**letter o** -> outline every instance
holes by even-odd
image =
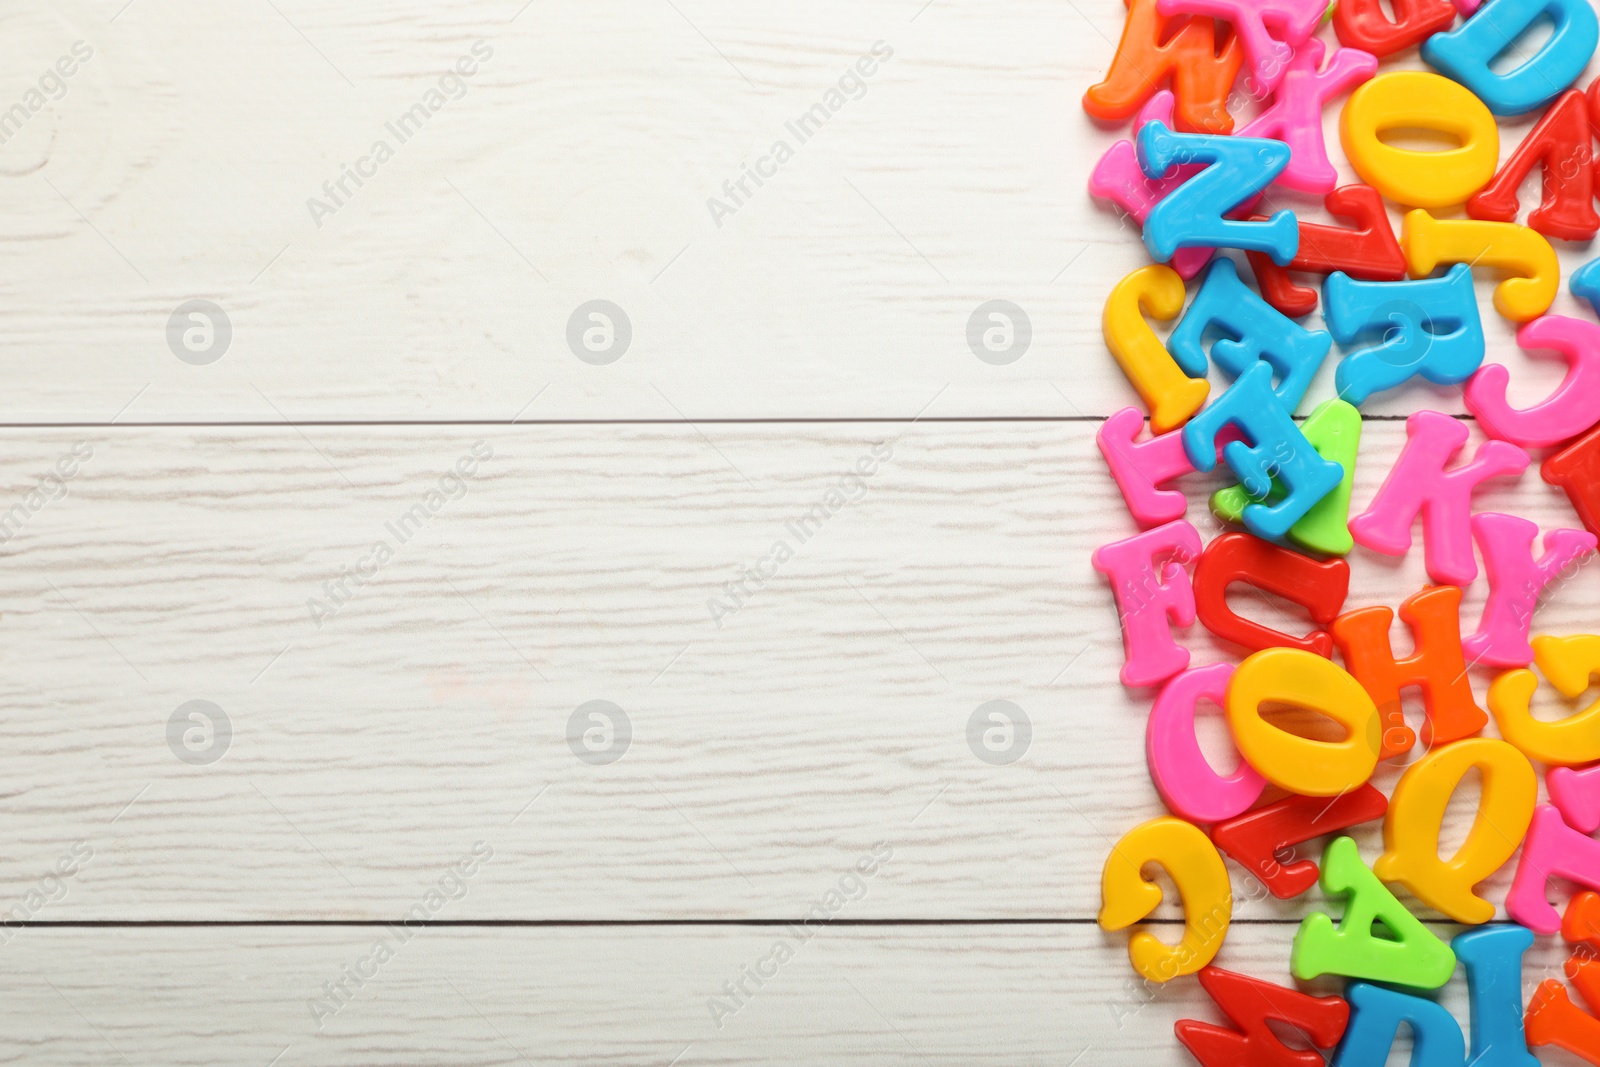
[[[1381,726],[1378,708],[1362,686],[1347,671],[1314,653],[1288,648],[1271,648],[1251,655],[1236,669],[1227,689],[1224,709],[1238,749],[1250,766],[1274,785],[1300,795],[1337,797],[1363,784],[1373,775],[1379,755]],[[1300,737],[1266,721],[1261,715],[1261,707],[1274,702],[1314,711],[1337,721],[1347,731],[1344,739],[1336,743]]]
[[[1499,135],[1494,116],[1480,99],[1456,82],[1429,72],[1399,71],[1377,76],[1354,90],[1342,113],[1340,125],[1341,143],[1359,177],[1387,198],[1412,207],[1438,209],[1462,204],[1493,178],[1499,159]],[[1380,134],[1401,129],[1425,129],[1458,140],[1459,147],[1437,151],[1408,150],[1383,143]]]

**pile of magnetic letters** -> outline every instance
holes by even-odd
[[[1125,650],[1121,682],[1151,697],[1146,750],[1153,783],[1170,814],[1134,827],[1114,845],[1103,870],[1100,926],[1125,931],[1132,968],[1151,986],[1194,976],[1226,1021],[1180,1020],[1176,1038],[1204,1065],[1379,1067],[1408,1039],[1413,1067],[1539,1067],[1531,1048],[1553,1049],[1551,1062],[1600,1063],[1600,700],[1580,707],[1600,670],[1600,635],[1538,633],[1534,611],[1594,555],[1600,530],[1600,322],[1550,313],[1562,274],[1554,242],[1579,251],[1597,234],[1594,139],[1600,132],[1600,82],[1579,88],[1600,36],[1591,0],[1336,0],[1146,0],[1126,0],[1126,27],[1106,75],[1083,99],[1095,121],[1132,127],[1094,166],[1090,192],[1139,225],[1149,261],[1113,286],[1102,316],[1107,347],[1144,404],[1110,417],[1097,441],[1139,533],[1098,548],[1092,563],[1112,586]],[[1339,920],[1306,906],[1284,950],[1287,974],[1250,975],[1216,965],[1237,904],[1226,856],[1282,901],[1321,885]],[[1350,514],[1364,403],[1447,396],[1472,417],[1406,410],[1405,441],[1365,510]],[[1346,609],[1353,547],[1378,572],[1409,551],[1418,522],[1429,585],[1393,591],[1408,654],[1395,654],[1389,606]],[[1571,528],[1545,529],[1524,517],[1473,508],[1486,480],[1512,485],[1536,459],[1552,504],[1575,512]],[[1565,377],[1529,407],[1506,365],[1486,362],[1485,318],[1531,356],[1562,361]],[[1305,610],[1311,633],[1284,632],[1233,611],[1228,588],[1246,584]],[[1219,534],[1204,545],[1176,480],[1221,465],[1229,482],[1209,497]],[[1216,772],[1195,732],[1200,701],[1219,706],[1241,762],[1231,775]],[[1243,658],[1197,667],[1173,632],[1198,621]],[[1334,396],[1300,419],[1296,409],[1337,341]],[[1571,274],[1571,294],[1600,311],[1600,258]],[[1151,932],[1165,884],[1181,898],[1182,935]],[[1452,800],[1471,825],[1451,857],[1438,854]],[[1330,158],[1323,111],[1336,108],[1347,184]],[[1381,855],[1362,857],[1350,828],[1382,822]],[[1297,195],[1329,219],[1306,223],[1272,201]],[[1461,963],[1465,1021],[1439,1002]],[[1480,576],[1484,587],[1463,636],[1463,595]],[[1501,164],[1502,119],[1526,131]],[[1536,937],[1553,965],[1524,974]],[[1402,692],[1426,712],[1416,731],[1402,712]],[[1387,796],[1373,781],[1384,764],[1399,772]],[[1523,185],[1543,192],[1520,224]],[[1486,439],[1464,455],[1474,423]],[[1487,683],[1484,711],[1471,684]]]

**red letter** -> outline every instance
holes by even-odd
[[[1583,94],[1573,89],[1561,95],[1523,140],[1491,182],[1467,202],[1467,213],[1474,219],[1514,222],[1520,208],[1517,191],[1536,163],[1543,164],[1543,201],[1530,215],[1526,225],[1548,236],[1577,241],[1588,241],[1600,230],[1600,217],[1593,208],[1592,143],[1588,111]]]
[[[1332,1049],[1341,1038],[1349,1021],[1349,1005],[1339,997],[1318,997],[1208,965],[1197,973],[1202,986],[1237,1030],[1190,1020],[1179,1020],[1174,1027],[1179,1041],[1206,1067],[1230,1067],[1237,1064],[1252,1064],[1258,1067],[1324,1067],[1324,1057],[1312,1049],[1295,1049],[1285,1045],[1267,1025],[1268,1019],[1298,1028],[1317,1048]]]
[[[1541,468],[1541,475],[1546,482],[1564,489],[1584,525],[1590,532],[1600,534],[1600,427],[1589,432],[1546,459]]]
[[[1331,801],[1323,797],[1292,796],[1214,825],[1211,835],[1215,845],[1257,876],[1277,898],[1288,900],[1315,885],[1319,875],[1317,864],[1309,859],[1280,863],[1276,855],[1282,849],[1383,817],[1387,810],[1387,797],[1369,784],[1360,787]]]
[[[1275,647],[1297,648],[1331,659],[1333,639],[1320,628],[1333,623],[1348,593],[1349,564],[1341,557],[1319,562],[1297,551],[1279,547],[1248,534],[1235,532],[1220,535],[1203,551],[1193,579],[1199,620],[1212,634],[1254,651]],[[1304,608],[1318,628],[1303,637],[1290,635],[1237,615],[1227,603],[1228,588],[1235,582],[1288,599]]]
[[[1337,37],[1344,44],[1382,57],[1420,43],[1434,34],[1450,28],[1456,16],[1456,7],[1447,0],[1391,0],[1397,21],[1390,23],[1379,0],[1340,0],[1333,13],[1333,23]]]

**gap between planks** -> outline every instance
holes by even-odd
[[[838,425],[885,424],[912,422],[941,424],[1051,423],[1072,424],[1105,422],[1111,415],[1025,416],[959,416],[906,418],[902,416],[709,418],[691,419],[546,419],[374,420],[301,420],[290,424],[281,420],[237,421],[74,422],[0,423],[0,430],[112,429],[214,429],[302,427],[502,427],[523,426],[684,426],[709,425]],[[1362,414],[1364,422],[1404,422],[1410,415],[1396,414]],[[1464,422],[1476,422],[1471,414],[1455,414],[1450,416]],[[1297,414],[1291,417],[1304,423],[1310,416]]]

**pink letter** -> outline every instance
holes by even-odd
[[[1135,147],[1129,140],[1115,142],[1102,156],[1090,176],[1089,189],[1092,196],[1113,202],[1141,226],[1152,208],[1205,166],[1201,165],[1175,168],[1171,174],[1159,179],[1147,178],[1137,161]],[[1151,97],[1135,120],[1135,132],[1149,121],[1158,120],[1170,126],[1173,120],[1174,96],[1169,90],[1161,90]],[[1169,264],[1185,280],[1194,277],[1210,260],[1214,250],[1207,248],[1187,248],[1178,250]]]
[[[1153,780],[1165,803],[1176,815],[1198,824],[1220,821],[1243,813],[1259,798],[1267,782],[1242,759],[1233,775],[1221,776],[1210,766],[1197,741],[1195,730],[1197,704],[1203,697],[1221,705],[1234,668],[1230,663],[1219,663],[1183,672],[1168,682],[1158,697],[1147,722],[1147,758]]]
[[[1091,557],[1094,568],[1110,580],[1116,596],[1125,646],[1125,663],[1121,671],[1121,682],[1131,688],[1156,685],[1189,666],[1190,653],[1173,639],[1169,625],[1190,626],[1194,621],[1196,608],[1191,581],[1183,565],[1197,561],[1201,551],[1200,535],[1191,524],[1179,520],[1100,547]]]
[[[1323,102],[1371,78],[1378,69],[1378,59],[1369,53],[1349,48],[1338,48],[1324,70],[1318,71],[1326,49],[1321,41],[1312,38],[1296,51],[1271,105],[1239,132],[1239,136],[1267,138],[1289,143],[1292,160],[1276,180],[1278,185],[1321,196],[1335,189],[1339,176],[1328,158],[1323,133]]]
[[[1551,800],[1569,826],[1585,834],[1593,834],[1600,826],[1600,764],[1583,770],[1561,767],[1550,768],[1546,777],[1547,789]]]
[[[1531,552],[1538,525],[1519,517],[1496,513],[1472,515],[1470,524],[1484,559],[1490,590],[1477,631],[1463,639],[1462,647],[1469,660],[1499,667],[1521,667],[1533,662],[1534,652],[1528,641],[1533,613],[1543,590],[1572,562],[1597,548],[1597,536],[1584,530],[1556,529],[1544,535],[1544,552],[1536,563]]]
[[[1546,803],[1536,807],[1531,826],[1524,840],[1522,853],[1512,887],[1506,898],[1507,911],[1511,919],[1546,937],[1557,933],[1561,925],[1560,915],[1545,897],[1548,879],[1559,876],[1600,891],[1600,842],[1566,825],[1557,808]]]
[[[1600,326],[1576,319],[1548,314],[1521,327],[1516,340],[1524,350],[1541,349],[1553,351],[1570,365],[1565,379],[1547,399],[1522,410],[1510,408],[1505,395],[1510,372],[1504,365],[1486,364],[1465,384],[1464,395],[1466,406],[1479,420],[1487,434],[1526,448],[1551,447],[1582,433],[1600,421]]]
[[[1380,553],[1401,557],[1412,545],[1411,527],[1419,515],[1423,518],[1426,571],[1439,584],[1466,586],[1478,576],[1472,550],[1470,519],[1471,496],[1480,482],[1499,475],[1522,473],[1531,459],[1521,447],[1493,440],[1481,444],[1471,461],[1446,472],[1445,465],[1464,445],[1470,434],[1465,424],[1435,411],[1418,411],[1407,419],[1407,443],[1368,509],[1348,523],[1354,540]]]
[[[1181,491],[1157,489],[1160,484],[1194,470],[1183,445],[1181,429],[1136,444],[1145,420],[1141,410],[1128,407],[1111,416],[1097,433],[1096,440],[1131,513],[1142,528],[1146,528],[1182,518],[1186,514],[1187,500]]]

